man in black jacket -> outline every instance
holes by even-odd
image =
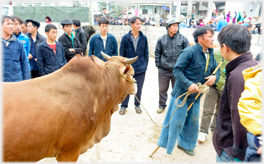
[[[156,66],[159,70],[158,69],[159,87],[159,108],[157,111],[158,114],[162,113],[166,107],[167,96],[167,92],[169,85],[169,84],[171,80],[172,88],[174,88],[175,83],[175,79],[172,72],[180,53],[183,49],[190,46],[188,41],[186,37],[179,33],[179,21],[178,21],[174,18],[171,19],[169,19],[166,23],[167,34],[164,35],[158,39],[155,50],[155,60]]]
[[[41,43],[46,40],[46,37],[45,37],[38,32],[38,28],[40,27],[40,23],[36,21],[31,19],[27,19],[26,21],[28,30],[28,34],[27,35],[29,39],[30,43],[30,51],[28,57],[29,60],[30,58],[31,74],[31,78],[35,78],[40,76],[38,70],[37,63],[37,49],[40,43]]]
[[[87,55],[86,51],[87,47],[87,40],[86,35],[84,31],[81,27],[81,23],[80,20],[74,19],[71,21],[73,22],[73,26],[75,30],[75,36],[80,42],[83,49],[84,49],[83,54],[83,55]]]
[[[82,54],[84,50],[83,49],[79,41],[76,37],[73,36],[72,29],[72,21],[66,19],[62,21],[61,20],[62,29],[64,30],[64,34],[62,34],[58,40],[58,41],[62,43],[63,47],[64,47],[65,55],[67,62],[68,62],[77,54]]]

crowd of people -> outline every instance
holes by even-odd
[[[155,63],[158,70],[159,98],[157,113],[167,112],[163,124],[160,136],[158,140],[158,146],[167,149],[167,153],[171,154],[177,142],[177,147],[189,155],[195,155],[194,150],[198,142],[205,142],[209,129],[213,132],[213,145],[217,154],[216,162],[233,161],[260,161],[262,150],[262,127],[261,123],[262,115],[262,95],[260,90],[262,85],[261,77],[262,67],[253,57],[250,51],[251,41],[251,34],[245,25],[234,23],[224,25],[220,23],[232,18],[225,18],[221,15],[216,25],[212,27],[200,19],[195,26],[189,15],[185,22],[172,18],[160,21],[165,25],[167,32],[157,40],[155,51]],[[100,31],[91,37],[89,43],[78,19],[71,20],[65,19],[60,22],[64,33],[57,39],[57,27],[53,25],[50,18],[46,16],[45,37],[38,32],[40,25],[38,21],[31,19],[23,21],[17,16],[3,16],[2,21],[3,31],[2,35],[3,57],[3,82],[16,82],[47,75],[61,68],[75,56],[80,55],[88,57],[94,55],[104,61],[101,51],[110,56],[118,55],[118,46],[115,36],[108,32],[108,28],[111,23],[104,12],[97,20]],[[140,105],[141,96],[149,60],[149,54],[147,37],[140,30],[145,19],[135,16],[123,22],[130,25],[132,29],[122,37],[119,49],[119,55],[128,58],[138,57],[137,61],[132,64],[135,72],[134,77],[137,82],[137,95],[139,102],[135,97],[134,104],[136,113],[141,114],[142,112]],[[179,32],[179,28],[195,28],[193,35],[196,44],[191,47],[187,38]],[[206,92],[203,114],[200,126],[199,125],[200,97]],[[129,94],[121,105],[119,111],[119,115],[125,115],[129,100]],[[219,31],[218,38],[220,48],[213,49],[213,36],[215,31]],[[167,94],[170,81],[172,85],[172,96],[166,112]],[[202,91],[201,87],[207,87],[207,91]],[[221,69],[216,69],[222,61]],[[88,54],[86,54],[87,45],[89,48]],[[213,122],[210,120],[214,114]],[[218,16],[212,22],[217,21]],[[248,22],[244,18],[244,24]],[[187,93],[187,97],[181,96]],[[76,30],[74,34],[72,27]],[[26,29],[22,29],[25,24]]]

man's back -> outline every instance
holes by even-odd
[[[87,40],[86,35],[83,29],[81,27],[76,30],[77,33],[75,37],[78,39],[81,44],[82,47],[84,51],[83,52],[84,55],[86,53],[87,45]]]

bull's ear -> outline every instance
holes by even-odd
[[[123,68],[122,73],[123,75],[128,74],[126,73],[130,70],[131,66],[130,64],[125,64],[127,65]]]

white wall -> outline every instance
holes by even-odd
[[[255,12],[258,4],[258,1],[253,1],[255,2],[252,6],[253,9],[251,13],[250,10],[249,12],[250,8],[251,1],[226,1],[225,8],[226,13],[225,11],[226,15],[227,14],[229,10],[231,12],[231,16],[236,10],[237,14],[240,12],[241,12],[242,15],[243,11],[245,11],[245,12],[248,18],[249,17],[254,17]]]

